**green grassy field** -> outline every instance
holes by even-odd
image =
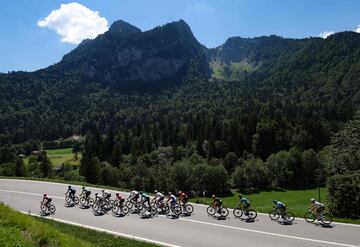
[[[12,247],[16,246],[29,247],[33,247],[37,246],[44,247],[55,247],[59,246],[66,247],[70,247],[74,246],[81,247],[90,247],[94,246],[103,247],[116,247],[125,246],[129,247],[152,246],[156,245],[136,241],[118,237],[112,235],[62,223],[47,219],[29,216],[15,211],[0,203],[0,246],[5,247]]]
[[[57,167],[66,162],[69,162],[75,165],[80,165],[81,156],[80,152],[78,155],[78,159],[76,161],[75,158],[74,153],[72,153],[72,148],[66,148],[64,149],[59,149],[49,150],[45,150],[47,153],[47,155],[51,162],[53,163],[54,167]]]

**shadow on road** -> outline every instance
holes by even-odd
[[[49,216],[51,213],[47,212],[46,213],[44,212],[40,212],[40,216],[45,217]]]

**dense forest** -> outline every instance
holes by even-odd
[[[82,152],[81,168],[76,172],[64,163],[61,176],[71,180],[85,180],[89,182],[150,191],[156,188],[163,191],[180,189],[194,192],[229,193],[232,187],[244,192],[276,188],[300,188],[323,185],[328,181],[333,212],[342,213],[334,196],[338,192],[337,181],[351,181],[358,186],[359,173],[354,173],[350,179],[346,177],[348,170],[359,171],[358,160],[353,160],[351,168],[343,165],[349,161],[333,151],[350,148],[347,138],[353,135],[356,124],[352,122],[359,105],[360,95],[360,34],[349,32],[338,33],[327,38],[289,39],[273,36],[246,39],[238,37],[231,38],[219,47],[209,50],[198,43],[185,22],[181,21],[143,32],[124,22],[116,22],[108,32],[93,40],[85,41],[56,65],[32,73],[22,72],[12,72],[0,75],[0,171],[1,175],[28,175],[44,177],[54,176],[51,163],[46,156],[30,160],[26,166],[17,155],[30,153],[55,140],[76,135],[84,136],[85,141],[72,143],[74,152]],[[354,211],[348,210],[348,216],[358,217]],[[360,145],[354,141],[351,148],[356,150]],[[349,157],[354,159],[354,151],[348,152]],[[126,32],[117,32],[119,26]]]

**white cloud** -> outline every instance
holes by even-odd
[[[334,34],[336,32],[332,31],[327,31],[320,33],[319,36],[320,37],[324,39],[325,39],[329,36]]]
[[[36,24],[41,27],[46,27],[53,30],[62,37],[61,41],[73,44],[79,44],[82,40],[87,39],[92,39],[108,30],[108,22],[105,18],[100,16],[98,11],[94,11],[76,2],[72,2],[74,3],[61,4],[60,8],[52,11],[47,17],[41,20]]]
[[[356,29],[355,32],[360,33],[360,24],[359,24]]]

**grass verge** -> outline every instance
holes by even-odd
[[[13,210],[1,203],[0,206],[0,246],[9,247],[17,246],[30,247],[36,246],[57,247],[57,246],[70,247],[74,246],[81,247],[91,247],[95,246],[102,247],[116,247],[125,246],[129,247],[152,246],[157,246],[155,245],[118,237],[105,233],[65,224],[48,219],[29,216]]]

